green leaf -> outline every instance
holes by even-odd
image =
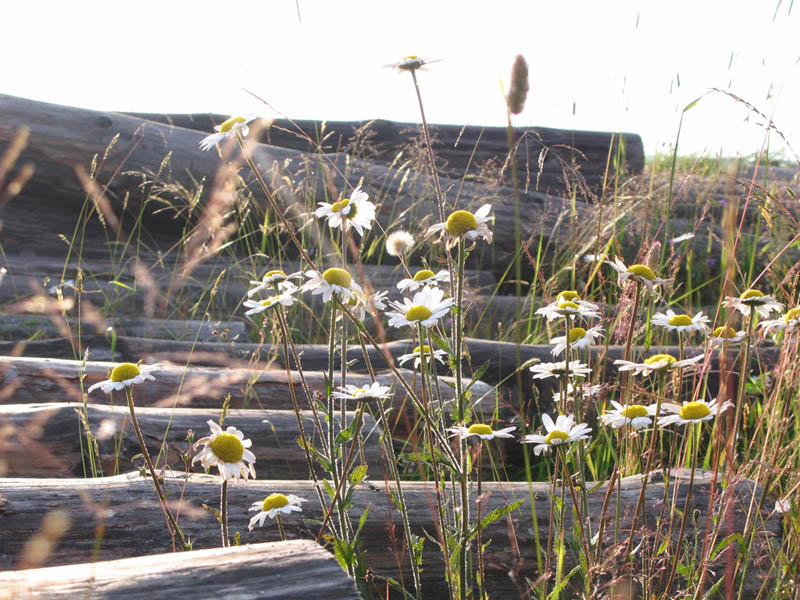
[[[349,476],[349,481],[352,486],[356,486],[363,480],[366,475],[368,466],[365,464],[361,464],[352,471]]]
[[[522,503],[526,500],[523,498],[509,504],[496,508],[481,519],[480,526],[482,530],[495,521],[520,507]],[[469,540],[473,539],[477,534],[477,527],[474,532],[470,534]]]
[[[132,292],[136,291],[130,286],[121,282],[116,280],[113,280],[109,282],[113,285],[115,285],[121,287]]]

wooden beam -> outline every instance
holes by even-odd
[[[118,560],[93,562],[56,567],[0,572],[0,598],[57,599],[92,598],[98,600],[150,600],[164,596],[166,590],[180,598],[228,598],[232,597],[292,600],[309,600],[314,597],[329,600],[356,600],[360,597],[353,582],[331,554],[310,540],[294,540],[285,542],[260,543],[179,553],[159,554]]]

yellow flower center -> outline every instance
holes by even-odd
[[[683,419],[692,420],[698,420],[710,415],[710,409],[706,403],[698,401],[694,401],[683,405],[680,411],[680,415]]]
[[[673,356],[666,354],[657,354],[645,360],[644,363],[648,365],[653,365],[660,362],[665,361],[666,363],[665,367],[669,366],[676,362],[676,360]]]
[[[286,273],[281,270],[270,270],[263,276],[263,280],[273,280],[277,281],[278,280],[287,278]]]
[[[403,56],[403,60],[417,60],[419,56],[415,55],[409,55],[404,57]]]
[[[423,321],[431,317],[432,313],[430,309],[425,306],[421,305],[416,305],[411,308],[406,312],[405,316],[408,321],[416,322]]]
[[[229,132],[237,124],[246,122],[245,118],[241,116],[236,116],[230,118],[223,122],[220,126],[220,132],[225,133]]]
[[[740,300],[746,300],[756,298],[760,298],[765,295],[760,291],[755,289],[749,289],[740,296]]]
[[[355,218],[357,210],[356,204],[351,204],[351,198],[347,198],[340,201],[334,202],[331,207],[332,212],[342,212],[346,207],[350,206],[350,209],[347,215],[342,215],[349,219]]]
[[[791,321],[800,319],[800,307],[796,307],[789,310],[784,317],[784,321],[788,324]]]
[[[362,387],[358,389],[353,392],[353,397],[358,397],[366,395],[369,393],[367,389]]]
[[[620,411],[620,416],[631,419],[648,416],[648,410],[645,406],[637,404],[633,404],[627,406]]]
[[[650,267],[642,264],[635,264],[627,268],[626,272],[636,276],[638,276],[651,281],[655,280],[656,276]]]
[[[450,215],[446,222],[446,230],[453,236],[459,236],[464,234],[477,228],[477,222],[475,217],[471,212],[464,210],[457,210]]]
[[[141,372],[138,366],[132,363],[122,363],[114,368],[111,373],[111,380],[114,382],[121,382],[138,376]]]
[[[566,309],[570,309],[577,310],[579,309],[579,305],[575,303],[570,301],[565,301],[567,302],[561,302],[558,304],[558,308],[563,310]]]
[[[262,511],[267,512],[273,509],[280,508],[287,506],[289,502],[288,498],[284,495],[279,493],[274,493],[265,498],[262,504]]]
[[[237,463],[242,459],[244,448],[240,439],[235,435],[227,433],[221,433],[212,440],[210,444],[211,449],[216,456],[225,463]]]
[[[559,293],[557,297],[557,301],[562,302],[570,302],[580,300],[580,298],[576,291],[570,290],[564,290]]]
[[[339,286],[343,288],[349,289],[352,282],[351,276],[346,270],[339,268],[328,268],[322,275],[323,279],[330,284]]]
[[[569,335],[569,343],[573,344],[582,339],[586,334],[586,329],[579,327],[575,327],[570,330]]]
[[[468,429],[468,433],[472,434],[485,435],[489,435],[493,433],[491,427],[485,424],[472,424]]]
[[[431,353],[431,349],[429,345],[422,345],[424,346],[419,346],[415,347],[412,353],[413,354],[420,354],[425,353],[423,354],[428,355]]]
[[[674,326],[689,326],[693,324],[692,319],[687,315],[675,315],[669,319],[668,324]]]
[[[720,326],[715,329],[712,334],[713,337],[722,338],[732,338],[736,337],[737,332],[731,327],[727,326]]]
[[[277,300],[277,296],[272,296],[274,297],[271,297],[261,301],[261,306],[268,307],[269,307]]]
[[[568,438],[568,434],[561,431],[556,430],[549,432],[545,439],[545,443],[552,445],[557,445],[563,442]]]
[[[417,282],[431,278],[435,275],[431,270],[426,269],[422,269],[416,273],[413,277],[413,281]]]

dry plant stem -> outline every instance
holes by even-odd
[[[296,236],[292,225],[286,218],[280,208],[249,153],[240,134],[237,130],[236,139],[240,147],[242,154],[256,178],[264,193],[276,214],[281,221],[295,246],[303,258],[312,269],[316,269],[314,262],[309,256]]]
[[[328,376],[327,405],[329,458],[330,464],[330,472],[335,488],[339,490],[340,480],[336,456],[337,450],[336,446],[334,398],[332,392],[334,380],[335,339],[336,317],[338,298],[334,293],[331,303],[331,311],[329,337]],[[341,500],[337,501],[333,499],[331,505],[336,507],[338,512],[340,532],[341,537],[349,542],[349,529],[347,521],[348,517]],[[341,426],[343,430],[346,424],[342,420]],[[344,472],[340,475],[344,479]]]
[[[190,546],[185,539],[183,533],[168,506],[167,501],[143,438],[135,413],[131,386],[125,387],[127,401],[133,427],[137,437],[144,458],[154,484],[155,489],[160,501],[161,507],[167,518],[172,529],[172,534],[178,536],[182,550],[189,550]]]
[[[434,158],[429,130],[424,112],[424,108],[419,87],[416,76],[415,70],[411,69],[411,73],[419,105],[427,153],[437,197],[437,203],[441,222],[445,222],[444,201],[444,197],[440,185]]]
[[[619,470],[618,465],[615,464],[611,477],[608,482],[607,490],[604,499],[600,514],[598,533],[597,540],[597,545],[595,551],[595,563],[600,563],[600,558],[601,550],[603,546],[603,538],[605,526],[605,517],[612,492],[615,488],[615,483]]]
[[[635,286],[635,291],[630,323],[627,334],[623,360],[628,361],[630,360],[630,350],[632,342],[635,322],[641,291],[641,283],[636,279]],[[630,392],[631,371],[626,371],[623,384],[623,392]],[[627,398],[623,398],[622,403],[623,405],[627,405]]]
[[[224,478],[221,485],[220,502],[220,518],[222,541],[222,547],[229,547],[230,543],[228,525],[227,502],[227,496],[228,480]]]
[[[745,386],[747,378],[747,371],[749,364],[753,327],[754,327],[755,308],[751,306],[749,316],[747,333],[745,339],[745,346],[740,369],[733,426],[728,435],[729,441],[728,446],[727,471],[729,475],[733,468],[736,455],[736,443],[738,435],[738,429],[745,399]]]

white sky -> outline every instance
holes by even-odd
[[[229,1],[138,0],[4,2],[0,93],[95,109],[165,112],[273,113],[240,91],[244,85],[289,117],[340,120],[379,118],[417,122],[419,115],[410,77],[381,67],[409,54],[442,59],[419,76],[429,122],[503,125],[506,117],[499,81],[507,82],[514,54],[524,54],[531,70],[531,90],[525,110],[514,124],[598,130],[624,130],[642,134],[647,153],[664,152],[674,141],[682,108],[712,87],[720,87],[746,99],[771,118],[800,154],[800,6],[792,10],[792,0],[558,1],[367,1],[299,0],[300,19],[295,0]],[[711,94],[685,114],[679,153],[750,154],[759,151],[766,138],[762,120],[723,94]],[[771,153],[784,147],[775,134],[768,140]]]

